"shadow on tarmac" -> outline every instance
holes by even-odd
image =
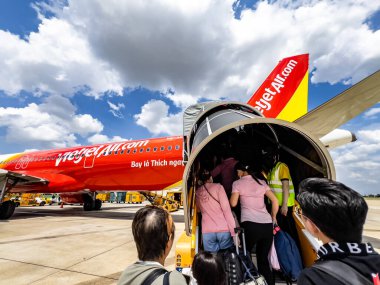
[[[109,219],[132,220],[134,216],[136,211],[145,205],[135,205],[108,207],[107,206],[98,211],[84,211],[82,206],[65,205],[63,208],[59,208],[59,206],[25,207],[16,208],[15,212],[10,220],[0,220],[0,222],[9,222],[13,220],[41,217],[82,217],[100,218]],[[176,214],[175,211],[172,215],[174,222],[179,223],[184,223],[184,218],[183,214]],[[118,212],[117,210],[121,210],[121,209],[129,211]]]

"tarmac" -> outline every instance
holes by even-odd
[[[134,213],[143,205],[104,203],[101,211],[84,212],[81,206],[73,206],[65,205],[62,209],[58,206],[30,207],[17,208],[14,215],[10,220],[0,221],[0,284],[32,284],[36,285],[49,284],[82,284],[116,284],[120,275],[125,268],[137,260],[137,254],[131,231],[131,226]],[[380,252],[380,199],[376,200],[367,200],[370,207],[364,233],[364,240],[371,242],[378,252]],[[176,226],[176,241],[184,229],[183,211],[172,213]],[[174,246],[166,261],[166,269],[174,270],[175,250]]]

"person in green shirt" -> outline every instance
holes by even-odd
[[[295,202],[295,194],[294,187],[290,173],[289,168],[285,163],[280,161],[278,149],[267,146],[262,151],[264,166],[264,171],[265,171],[268,184],[272,191],[275,195],[279,203],[279,210],[277,216],[277,221],[280,228],[289,233],[298,244],[298,236],[296,230],[295,223],[292,215]]]

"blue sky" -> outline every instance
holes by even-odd
[[[281,58],[303,53],[310,53],[309,110],[316,107],[380,68],[380,4],[375,1],[306,1],[200,1],[182,1],[156,0],[147,2],[86,0],[76,1],[43,1],[5,0],[0,2],[0,59],[2,66],[0,73],[0,154],[19,152],[32,149],[46,149],[104,142],[181,134],[182,111],[189,105],[200,101],[224,98],[246,102]],[[360,141],[332,151],[338,179],[363,193],[380,193],[380,104],[341,127],[355,132]]]

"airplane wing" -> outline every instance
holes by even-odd
[[[38,177],[22,173],[15,172],[13,171],[9,171],[4,169],[0,169],[0,181],[3,181],[6,177],[10,178],[14,181],[19,185],[42,184],[40,183],[45,184],[49,183],[49,181],[43,178]]]
[[[47,191],[57,192],[57,188],[61,192],[65,192],[76,191],[84,189],[85,185],[74,178],[70,176],[64,174],[43,172],[29,171],[23,171],[17,172],[0,169],[0,191],[3,184],[6,178],[10,179],[10,183],[12,187],[22,192],[27,192],[32,191],[34,192],[39,191],[44,194]]]
[[[308,130],[319,138],[329,133],[340,126],[358,115],[367,109],[380,101],[380,69],[378,71],[359,82],[327,102],[321,105],[295,121],[297,123]]]

